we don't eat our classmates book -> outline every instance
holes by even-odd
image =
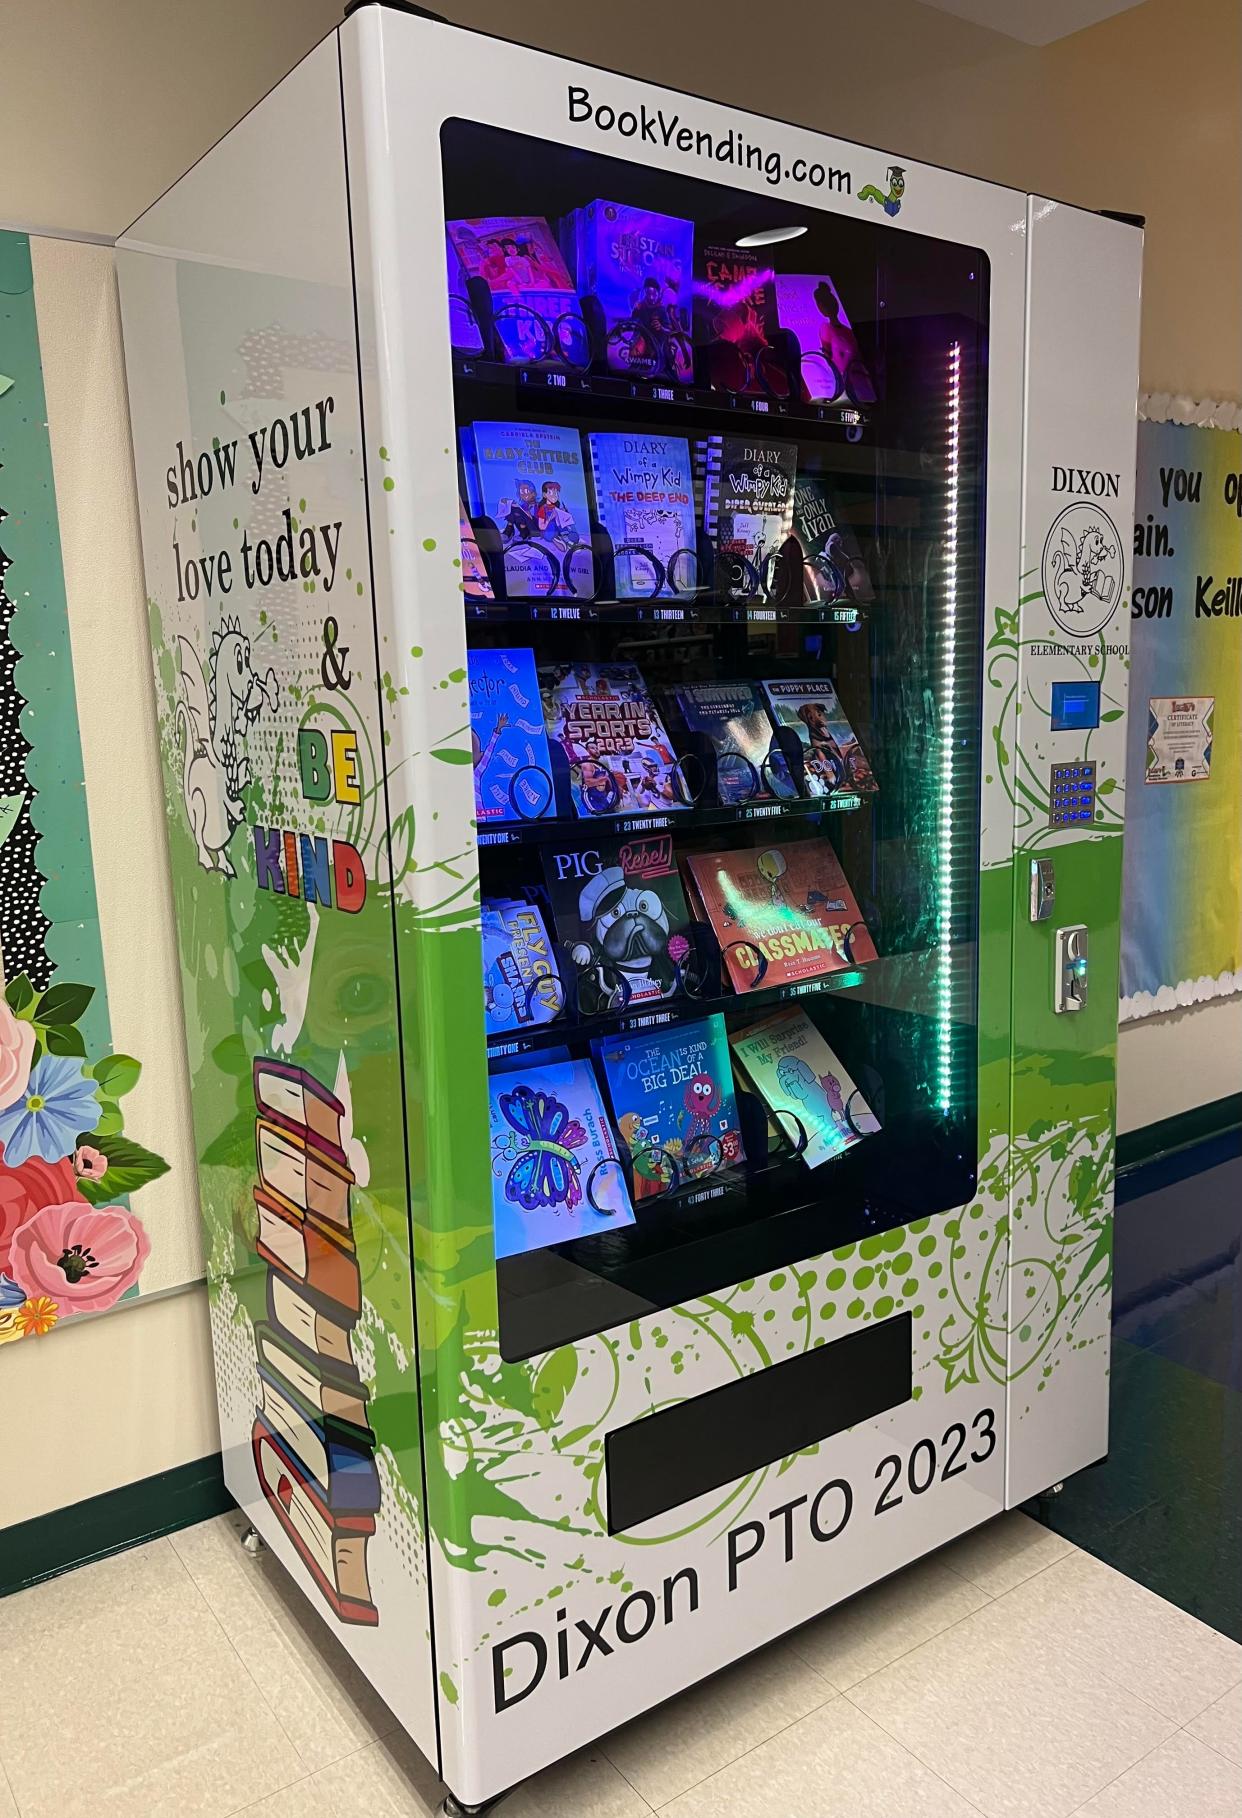
[[[738,993],[799,982],[876,959],[876,950],[855,896],[831,845],[823,838],[814,838],[766,848],[750,847],[686,856],[685,863],[705,916],[717,936],[732,985]]]

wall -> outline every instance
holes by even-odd
[[[782,13],[788,36],[757,33],[751,0],[715,0],[669,8],[666,0],[632,0],[626,8],[561,7],[532,36],[563,53],[1083,204],[1144,212],[1148,217],[1142,370],[1144,387],[1242,399],[1242,348],[1237,301],[1242,242],[1242,14],[1236,0],[1155,0],[1050,47],[1035,50],[908,0],[875,0],[866,8],[791,0]],[[6,213],[13,222],[115,235],[261,95],[340,17],[340,0],[216,0],[211,8],[168,7],[165,0],[49,0],[10,8],[5,30],[6,104],[0,115]],[[68,365],[47,374],[61,526],[74,600],[96,589],[95,607],[75,606],[74,633],[110,985],[116,967],[118,1020],[132,1003],[145,1021],[132,1049],[147,1058],[145,1089],[157,1095],[175,1176],[188,1192],[185,1110],[167,1060],[175,1037],[170,1013],[159,1059],[151,1045],[152,995],[167,989],[165,933],[147,970],[152,871],[131,881],[122,829],[135,804],[110,759],[106,691],[89,687],[92,668],[100,664],[135,712],[147,713],[124,688],[141,639],[143,594],[135,559],[133,507],[117,495],[128,471],[112,291],[97,267],[77,319],[63,283],[67,254],[44,244],[35,264],[40,303]],[[0,1527],[211,1452],[219,1444],[210,1390],[205,1295],[201,1288],[137,1304],[3,1354],[5,1457],[40,1459],[38,1472],[3,1475]],[[1232,999],[1128,1027],[1121,1035],[1120,1127],[1130,1129],[1234,1089],[1242,1073],[1242,1000]],[[512,36],[515,17],[509,0],[438,0],[456,22]],[[154,775],[137,782],[141,815],[154,843]],[[81,409],[94,425],[89,435],[74,420]]]

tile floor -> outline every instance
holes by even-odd
[[[510,1818],[748,1818],[1170,1818],[1238,1818],[1242,1810],[1242,1647],[1019,1513],[1010,1514],[525,1785],[500,1810]],[[226,1516],[14,1595],[0,1607],[0,1818],[404,1818],[427,1818],[443,1793],[434,1776],[269,1554],[253,1560],[239,1547],[240,1519]]]

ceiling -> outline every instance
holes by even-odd
[[[923,0],[926,5],[1034,46],[1046,45],[1142,4],[1145,0]]]

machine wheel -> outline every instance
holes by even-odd
[[[449,1792],[439,1807],[437,1818],[479,1818],[496,1810],[504,1799],[508,1797],[507,1791],[477,1805],[468,1805],[459,1801]]]
[[[265,1549],[265,1544],[257,1529],[253,1526],[249,1526],[240,1537],[240,1542],[244,1551],[252,1557],[258,1557]]]

